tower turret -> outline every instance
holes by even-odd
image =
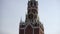
[[[38,16],[37,18],[38,14],[38,1],[34,0],[29,0],[28,3],[28,9],[27,7],[28,11],[26,17],[26,23],[27,21],[34,22],[39,20],[37,20]]]

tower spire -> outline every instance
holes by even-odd
[[[22,18],[21,16],[20,23],[22,22]]]

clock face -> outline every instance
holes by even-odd
[[[35,15],[37,12],[34,8],[32,11]]]
[[[29,19],[33,19],[33,14],[29,14],[28,17]]]

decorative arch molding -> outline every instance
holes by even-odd
[[[34,27],[30,24],[32,23],[28,23],[25,27],[25,30],[29,25],[33,28]]]
[[[25,29],[30,25],[33,29],[36,28],[41,28],[39,27],[32,27],[34,26],[30,23],[29,23],[23,28],[19,28],[21,29]]]
[[[27,24],[25,28],[25,34],[33,34],[33,26],[31,24]]]

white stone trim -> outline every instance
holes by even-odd
[[[38,27],[32,27],[35,28],[40,28]]]
[[[34,34],[34,28],[41,28],[39,26],[33,27],[31,23],[28,23],[24,28],[20,28],[20,29],[24,29],[24,34],[25,34],[25,31],[29,24],[33,29],[33,34]]]
[[[32,23],[28,23],[25,27],[25,29],[24,29],[25,31],[29,24],[32,28],[34,27],[30,24]],[[33,29],[33,30],[34,30],[35,29]],[[34,32],[33,31],[33,33],[34,33]],[[24,34],[25,34],[25,33],[24,32]]]
[[[29,23],[25,26],[25,30],[29,24],[33,29],[33,26]]]
[[[25,28],[24,30],[24,34],[25,34]]]
[[[34,27],[33,29],[33,34],[34,34]]]
[[[21,28],[19,29],[23,29],[25,28]]]

